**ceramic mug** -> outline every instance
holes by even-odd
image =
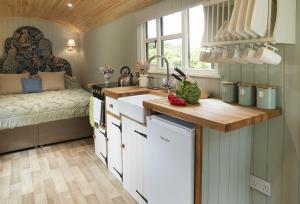
[[[210,62],[209,60],[210,54],[211,56],[211,51],[209,51],[205,50],[206,51],[202,50],[204,51],[201,51],[199,59],[201,62]]]
[[[219,62],[219,60],[222,54],[222,50],[220,49],[215,49],[211,51],[211,54],[208,59],[210,62],[215,63]]]
[[[222,54],[219,59],[219,62],[224,63],[232,63],[232,62],[229,58],[230,50],[228,50],[227,48],[223,50],[222,53]]]
[[[256,58],[264,63],[268,64],[277,65],[281,62],[281,56],[275,52],[265,47],[262,47],[257,50]]]
[[[235,48],[233,52],[230,57],[231,61],[236,62],[234,63],[246,64],[249,62],[245,60],[242,58],[242,52],[239,48]]]
[[[249,63],[258,64],[263,64],[263,63],[260,59],[256,57],[257,55],[257,51],[253,48],[249,48],[249,49],[244,52],[246,52],[245,55],[245,60],[249,62]]]

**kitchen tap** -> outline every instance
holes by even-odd
[[[171,88],[173,88],[170,85],[170,78],[169,63],[168,61],[164,56],[160,55],[155,55],[151,57],[150,57],[147,62],[148,66],[148,70],[150,67],[150,65],[153,60],[157,58],[157,59],[160,58],[166,62],[167,70],[167,80],[166,84],[162,85],[164,86],[168,89],[167,90],[169,94]]]

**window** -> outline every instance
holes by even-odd
[[[194,74],[217,75],[217,71],[216,67],[209,63],[201,62],[199,60],[201,49],[201,43],[205,28],[204,9],[202,5],[200,5],[192,8],[150,20],[140,27],[142,35],[141,36],[141,60],[147,60],[154,55],[162,55],[166,57],[170,64],[170,68],[179,67],[185,72],[190,74]],[[165,72],[165,64],[163,60],[153,60],[151,64],[151,72]]]

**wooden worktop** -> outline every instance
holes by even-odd
[[[196,105],[188,105],[184,107],[173,106],[169,104],[168,99],[164,98],[159,99],[144,101],[144,107],[154,112],[158,112],[184,120],[195,124],[200,126],[209,128],[217,130],[223,132],[227,132],[242,128],[243,127],[267,120],[282,115],[282,109],[270,110],[264,110],[252,107],[248,107],[237,105],[229,104],[217,99],[201,99],[200,104]]]
[[[153,112],[158,112],[190,122],[200,126],[217,130],[223,132],[227,132],[242,128],[243,127],[267,120],[282,115],[282,109],[270,110],[264,110],[253,107],[249,107],[226,103],[218,99],[201,99],[199,105],[188,105],[185,107],[171,106],[166,97],[169,94],[164,90],[153,90],[146,88],[132,86],[128,87],[106,88],[102,90],[105,95],[116,99],[121,97],[145,94],[152,94],[162,96],[164,96],[164,98],[146,101],[144,101],[144,107]]]
[[[128,87],[124,87],[108,88],[104,88],[102,91],[105,95],[116,99],[121,97],[137,95],[146,94],[150,93],[148,88],[139,87],[135,86],[126,86]]]

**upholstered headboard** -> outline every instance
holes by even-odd
[[[59,71],[65,71],[67,75],[72,76],[72,70],[70,65],[68,61],[59,57],[53,56],[52,51],[52,45],[51,41],[45,38],[42,32],[38,29],[34,27],[28,26],[24,26],[17,29],[14,33],[12,37],[6,39],[4,46],[4,53],[0,60],[0,73],[15,73],[30,72],[31,74],[35,74],[39,71],[46,71],[50,72]]]

